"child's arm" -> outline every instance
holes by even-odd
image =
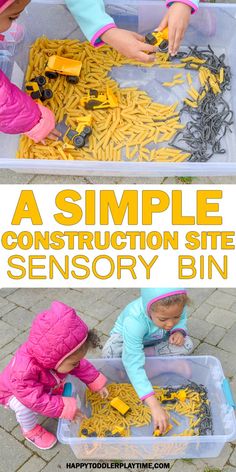
[[[169,422],[167,414],[159,402],[154,395],[155,395],[152,385],[147,376],[145,369],[145,356],[143,344],[143,340],[145,333],[145,328],[136,320],[127,317],[124,322],[124,329],[123,333],[124,343],[123,347],[122,360],[129,378],[140,399],[144,401],[150,407],[153,420],[154,430],[158,426],[161,432],[165,431]]]
[[[88,360],[84,358],[80,362],[78,366],[70,372],[71,375],[75,375],[77,377],[88,386],[89,389],[94,392],[99,392],[104,388],[107,381],[106,377],[95,368]]]
[[[178,51],[179,47],[189,23],[190,15],[194,13],[198,10],[199,0],[179,0],[175,1],[171,0],[166,0],[166,6],[169,8],[158,28],[158,30],[162,30],[168,26],[168,31],[169,53],[174,56]]]
[[[36,142],[38,142],[48,137],[55,140],[59,133],[55,131],[55,119],[53,113],[47,108],[34,102],[32,98],[10,82],[3,72],[0,69],[0,132],[11,134],[17,134],[24,133]]]
[[[143,37],[137,33],[117,28],[112,18],[106,13],[103,0],[66,0],[66,4],[88,40],[96,47],[97,47],[105,43],[108,44],[127,57],[144,62],[150,62],[154,60],[155,47],[145,43]],[[146,51],[150,54],[145,54]]]

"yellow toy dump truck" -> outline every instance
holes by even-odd
[[[68,149],[69,148],[80,148],[84,147],[86,143],[86,139],[91,135],[92,131],[92,115],[87,115],[81,117],[77,119],[78,123],[78,124],[75,131],[71,128],[69,128],[66,132],[63,138],[64,143],[65,141],[64,147]],[[72,145],[67,143],[67,141],[73,143],[73,147]]]
[[[111,108],[115,108],[119,105],[117,97],[109,87],[107,87],[105,92],[101,93],[98,91],[94,89],[90,89],[87,95],[87,96],[82,97],[80,101],[80,105],[89,110],[93,110]]]
[[[81,70],[82,66],[82,62],[81,61],[69,59],[61,56],[53,55],[49,59],[47,65],[45,69],[45,74],[49,79],[53,79],[58,77],[58,75],[62,75],[66,77],[67,82],[74,84],[78,83]]]
[[[145,39],[146,43],[150,44],[159,48],[159,50],[164,52],[168,50],[168,28],[167,26],[164,30],[160,31],[156,31],[149,33],[145,36]]]
[[[53,97],[53,93],[50,89],[44,88],[45,83],[46,85],[46,80],[44,76],[37,76],[26,83],[25,87],[26,91],[30,94],[31,98],[35,100],[39,100],[42,102],[49,99]]]
[[[111,400],[110,405],[115,409],[123,416],[124,416],[132,409],[129,406],[118,397],[116,397]]]

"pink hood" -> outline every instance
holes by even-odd
[[[62,417],[68,419],[73,419],[77,407],[75,398],[62,398],[63,385],[67,374],[61,374],[56,371],[61,362],[85,342],[88,334],[88,327],[76,313],[74,309],[60,302],[54,301],[49,309],[39,314],[33,322],[28,339],[17,351],[10,362],[0,375],[0,404],[8,405],[9,399],[14,396],[27,407],[40,414],[51,417]],[[82,359],[79,364],[69,373],[77,377],[93,391],[99,391],[106,383],[106,378],[86,359]]]
[[[0,0],[0,13],[1,13],[12,4],[15,0]]]
[[[88,334],[88,327],[79,316],[77,316],[74,309],[60,302],[54,301],[49,309],[39,314],[33,322],[27,343],[27,350],[37,361],[41,366],[47,369],[56,369],[62,361],[85,342]]]

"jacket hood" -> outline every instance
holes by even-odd
[[[185,289],[177,288],[145,288],[141,289],[141,296],[142,300],[143,308],[146,314],[149,316],[149,314],[150,306],[155,302],[161,299],[168,297],[172,295],[183,294],[187,294],[187,292]]]
[[[0,13],[1,13],[13,3],[14,3],[15,0],[0,0]]]
[[[74,309],[58,301],[54,301],[49,309],[37,315],[33,322],[27,343],[27,350],[32,355],[43,368],[55,369],[60,365],[62,361],[75,351],[84,343],[87,338],[88,332],[88,327],[76,313]]]

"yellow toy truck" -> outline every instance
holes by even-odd
[[[162,394],[161,395],[159,398],[159,400],[162,404],[169,403],[175,403],[179,400],[180,402],[184,402],[186,399],[186,394],[185,390],[182,389],[177,392],[174,392]]]
[[[88,115],[77,118],[78,124],[75,131],[71,128],[69,128],[66,132],[63,138],[64,143],[65,141],[64,147],[67,148],[79,148],[77,149],[84,147],[86,143],[86,139],[92,134],[92,115]],[[73,143],[73,146],[67,143],[67,141]]]
[[[128,413],[127,412],[131,410],[131,408],[126,404],[118,397],[116,397],[111,400],[110,405],[115,409],[123,416],[124,416]]]
[[[145,42],[149,44],[158,47],[160,51],[164,52],[168,50],[168,28],[167,26],[164,30],[160,31],[156,31],[149,33],[145,36]]]
[[[30,95],[32,99],[41,101],[42,102],[49,99],[53,97],[53,93],[50,89],[44,88],[45,83],[46,85],[46,80],[44,76],[37,76],[26,83],[25,88],[26,90]]]
[[[74,84],[78,83],[81,70],[82,66],[82,62],[81,61],[69,59],[61,56],[53,55],[49,59],[47,65],[45,69],[45,75],[50,79],[54,79],[58,77],[58,75],[62,75],[66,77],[67,82]]]
[[[101,93],[94,89],[90,89],[87,95],[80,100],[80,105],[89,110],[93,110],[110,108],[114,108],[118,107],[118,99],[117,97],[109,87],[107,87],[106,92]]]

